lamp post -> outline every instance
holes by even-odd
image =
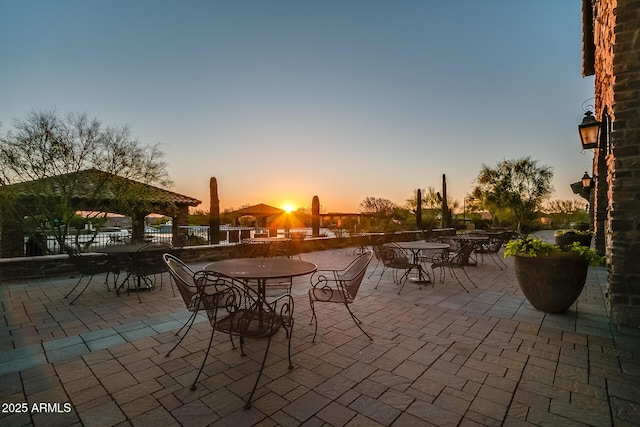
[[[464,198],[463,196],[463,223],[465,226],[465,228],[467,228],[466,217],[466,201],[469,200],[469,201],[474,200],[474,198],[465,196]]]
[[[463,223],[466,229],[466,197],[467,196],[463,197]]]

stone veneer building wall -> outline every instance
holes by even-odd
[[[640,328],[640,0],[583,0],[583,75],[595,75],[596,118],[602,122],[600,147],[594,150],[593,174],[596,179],[592,195],[595,238],[595,247],[606,254],[609,271],[608,278],[608,302],[612,323]]]

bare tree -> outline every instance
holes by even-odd
[[[0,183],[2,191],[2,215],[11,214],[22,225],[27,233],[34,237],[46,228],[52,231],[61,245],[69,231],[69,224],[77,213],[78,207],[77,199],[81,196],[86,206],[90,206],[83,215],[89,219],[104,216],[110,207],[105,202],[105,192],[117,193],[111,198],[118,200],[120,207],[129,206],[130,210],[141,209],[143,186],[136,187],[133,195],[130,188],[108,184],[113,175],[163,187],[171,184],[159,145],[143,145],[133,137],[129,126],[104,126],[96,119],[83,114],[70,113],[62,119],[55,111],[29,112],[25,120],[15,120],[13,130],[0,135]],[[100,179],[89,184],[78,179],[79,173],[88,170],[103,172],[94,174]]]
[[[588,222],[588,213],[586,210],[586,203],[581,201],[573,200],[564,200],[556,199],[548,201],[544,208],[544,212],[550,215],[553,219],[557,226],[565,227],[570,224],[570,222]]]
[[[387,231],[391,231],[396,228],[398,221],[396,217],[396,204],[385,198],[367,197],[361,202],[359,207],[360,213],[365,214],[371,217],[371,224],[377,229],[381,229]]]
[[[363,213],[370,214],[379,219],[389,218],[393,215],[396,205],[392,201],[383,198],[367,197],[360,204],[360,212]]]

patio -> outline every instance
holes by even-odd
[[[509,269],[502,271],[488,259],[467,270],[479,287],[468,294],[451,277],[421,289],[409,282],[399,296],[390,271],[385,274],[378,289],[374,289],[382,267],[370,278],[368,273],[352,308],[374,340],[370,341],[357,329],[344,308],[333,304],[318,305],[319,329],[315,344],[307,295],[308,277],[294,278],[295,324],[292,343],[294,370],[287,369],[284,333],[276,334],[252,409],[244,410],[242,400],[254,381],[264,340],[248,340],[244,359],[223,334],[218,335],[196,391],[188,390],[209,339],[210,328],[202,314],[184,342],[168,358],[164,355],[176,340],[174,333],[189,315],[178,295],[174,297],[166,275],[163,288],[141,294],[141,305],[135,295],[117,297],[106,291],[101,275],[72,307],[62,298],[77,278],[61,278],[0,285],[2,324],[0,328],[0,425],[76,425],[97,426],[128,425],[248,426],[253,425],[388,425],[397,426],[440,425],[634,425],[640,417],[640,331],[610,327],[604,304],[605,268],[591,268],[584,292],[568,313],[548,316],[532,308],[522,295],[515,280],[512,260],[506,259]],[[302,259],[314,262],[321,268],[343,267],[351,258],[344,249],[302,254]],[[15,403],[28,403],[27,413],[16,413]],[[34,410],[33,403],[60,404]]]

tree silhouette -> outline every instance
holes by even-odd
[[[520,159],[500,161],[494,169],[484,164],[476,180],[477,184],[472,193],[475,198],[482,201],[483,206],[493,214],[494,218],[504,221],[512,221],[516,229],[520,232],[522,225],[535,219],[536,213],[541,207],[542,203],[552,194],[553,190],[551,183],[553,172],[550,166],[540,166],[537,161],[533,161],[529,156]]]

